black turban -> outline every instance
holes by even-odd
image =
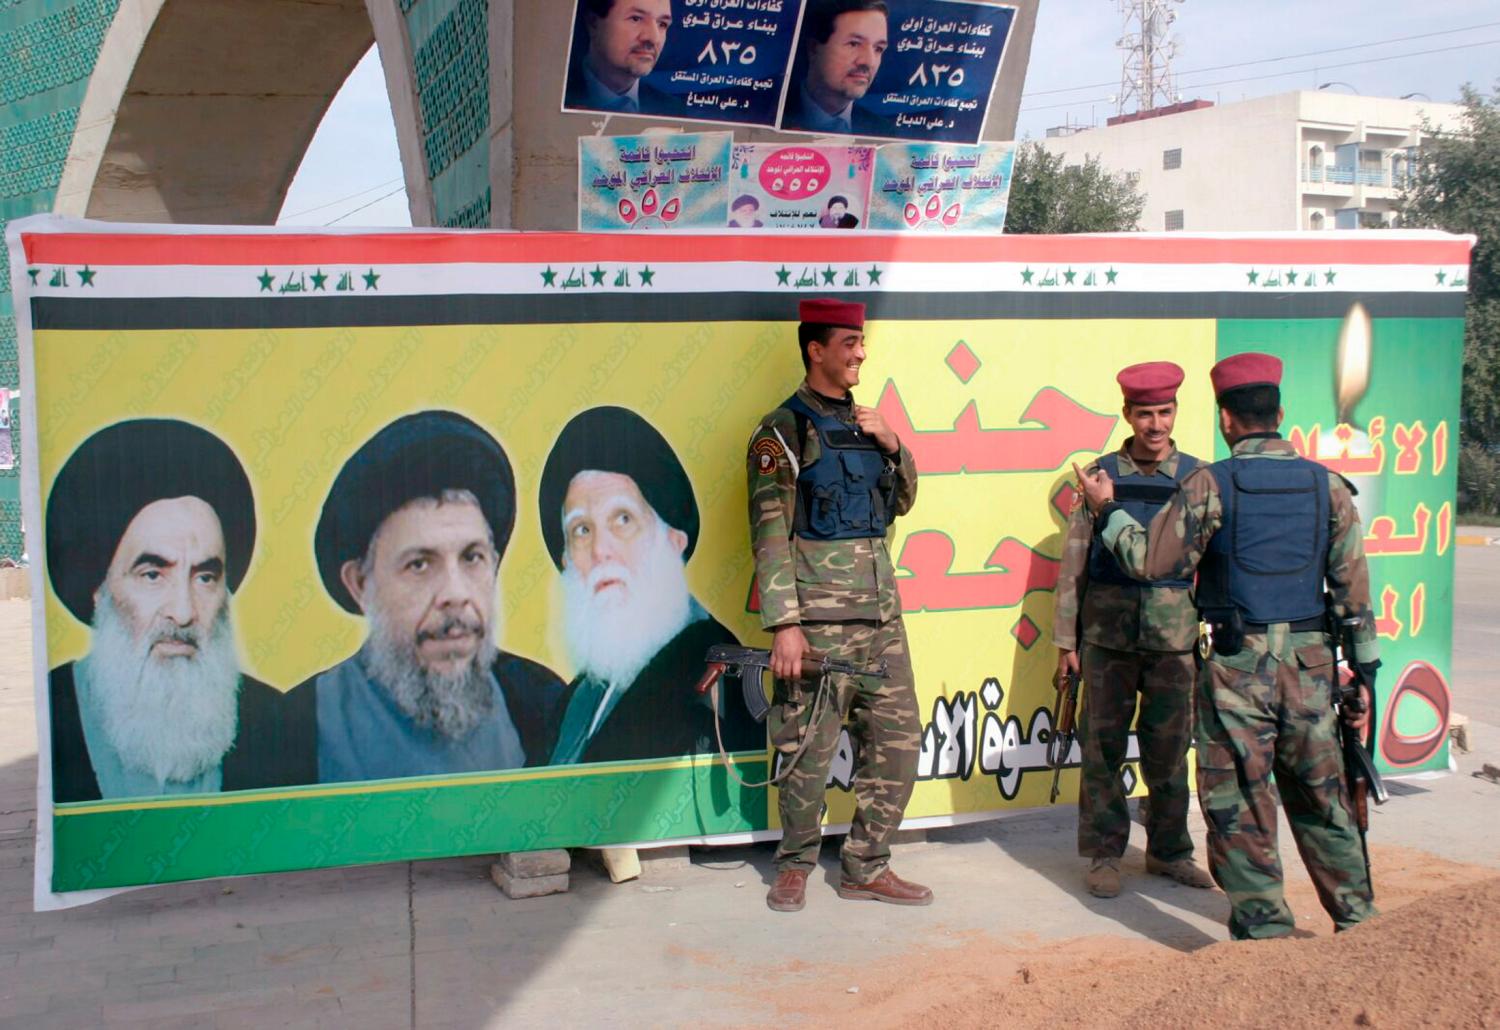
[[[580,413],[565,426],[551,450],[542,475],[539,496],[542,534],[555,565],[561,570],[565,543],[562,522],[564,500],[573,477],[584,471],[617,473],[630,477],[659,517],[688,536],[683,561],[692,557],[699,531],[699,514],[691,483],[673,448],[653,426],[638,414],[622,407],[600,406]]]
[[[515,484],[510,462],[498,442],[475,422],[453,412],[425,411],[403,417],[381,429],[346,462],[332,485],[316,530],[314,548],[319,571],[328,594],[347,611],[357,614],[361,610],[342,582],[339,572],[346,561],[362,559],[379,527],[389,515],[416,498],[439,498],[445,490],[466,490],[474,495],[491,530],[497,552],[504,554],[515,520]]]
[[[133,519],[144,507],[158,500],[195,496],[213,508],[220,522],[225,545],[226,584],[231,593],[238,589],[253,554],[256,532],[253,492],[246,471],[227,444],[207,430],[177,419],[142,419],[116,423],[93,434],[68,458],[53,484],[45,513],[47,565],[55,594],[78,620],[91,625],[94,611],[94,594],[104,581],[118,544]]]

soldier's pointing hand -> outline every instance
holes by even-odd
[[[1090,512],[1095,514],[1107,504],[1114,500],[1114,484],[1110,477],[1101,470],[1096,470],[1090,475],[1081,470],[1075,461],[1073,466],[1080,488],[1083,492],[1086,504]]]

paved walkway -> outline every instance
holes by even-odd
[[[797,915],[773,915],[763,905],[771,852],[764,846],[695,853],[693,864],[651,871],[639,882],[612,886],[600,871],[576,863],[571,894],[511,903],[492,887],[483,858],[404,863],[151,888],[64,913],[31,913],[35,757],[27,604],[0,601],[0,1027],[479,1027],[490,1026],[760,1024],[777,1020],[774,991],[766,989],[761,970],[812,980],[831,963],[942,948],[978,935],[1045,940],[1096,934],[1145,939],[1187,951],[1224,938],[1224,902],[1218,891],[1196,891],[1142,874],[1138,847],[1126,859],[1127,891],[1112,902],[1089,898],[1078,889],[1081,865],[1073,850],[1075,810],[1066,806],[931,834],[931,842],[898,848],[899,871],[933,886],[939,900],[928,909],[899,909],[840,901],[832,892],[833,848],[813,881],[807,910]],[[1465,548],[1459,559],[1456,708],[1491,715],[1474,726],[1478,751],[1459,758],[1459,774],[1400,786],[1399,796],[1373,814],[1372,839],[1500,869],[1500,786],[1467,775],[1484,761],[1500,765],[1500,720],[1489,707],[1500,692],[1500,548]],[[1327,928],[1323,913],[1303,905],[1298,914],[1312,928]],[[1288,869],[1300,865],[1287,844]]]

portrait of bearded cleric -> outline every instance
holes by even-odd
[[[321,581],[338,606],[365,619],[366,638],[357,652],[302,686],[315,697],[320,781],[334,782],[497,770],[548,763],[555,741],[563,682],[540,663],[500,650],[500,565],[515,522],[515,483],[509,460],[498,442],[473,421],[450,411],[423,411],[389,423],[347,460],[331,487],[315,533],[314,548]]]
[[[253,495],[245,471],[226,443],[204,429],[177,420],[133,420],[102,429],[86,440],[67,460],[52,486],[46,510],[47,569],[55,593],[72,615],[92,629],[88,654],[53,669],[49,677],[53,795],[57,802],[238,790],[316,782],[312,713],[302,697],[289,697],[242,672],[232,617],[233,601],[254,551],[256,524]]]
[[[709,645],[738,642],[691,594],[685,569],[698,541],[699,513],[691,482],[671,445],[643,417],[623,407],[603,406],[578,414],[564,427],[550,453],[542,475],[539,499],[542,534],[560,575],[563,628],[569,655],[578,673],[568,688],[552,764],[646,758],[716,751],[712,702],[692,689],[704,671],[704,656]],[[720,717],[725,748],[730,751],[764,748],[764,734],[741,702],[739,690],[722,691]]]

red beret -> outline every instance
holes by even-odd
[[[835,326],[853,329],[863,329],[865,318],[865,307],[863,303],[826,298],[802,300],[799,306],[799,320],[804,323]]]
[[[1272,355],[1255,352],[1248,352],[1231,356],[1220,361],[1212,368],[1210,374],[1216,397],[1236,388],[1260,385],[1279,386],[1282,378],[1282,360]]]
[[[1135,364],[1120,371],[1116,377],[1127,403],[1151,405],[1165,404],[1173,400],[1185,374],[1182,368],[1174,363],[1157,361]]]

